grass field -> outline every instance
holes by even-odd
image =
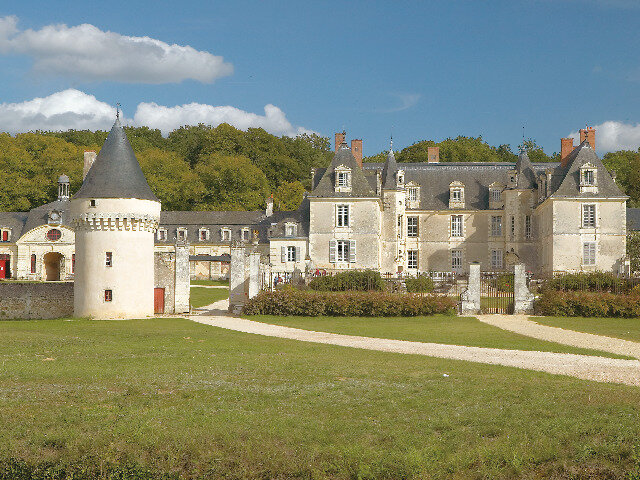
[[[48,321],[0,322],[0,477],[14,479],[40,465],[40,478],[54,479],[75,472],[75,478],[158,478],[165,473],[171,478],[355,478],[567,478],[632,478],[631,473],[640,474],[640,388],[598,383],[497,366],[353,349],[242,334],[178,319],[152,319],[131,321],[52,320]]]
[[[191,296],[190,301],[193,308],[199,308],[229,297],[228,289],[207,288],[191,287],[190,292]]]
[[[619,338],[633,341],[640,342],[640,318],[593,318],[571,317],[534,317],[533,320],[540,324],[583,332]]]
[[[229,280],[191,280],[191,284],[193,285],[206,286],[224,286],[228,287],[229,285]]]
[[[262,322],[317,331],[382,338],[494,348],[547,351],[551,352],[584,354],[616,358],[628,358],[605,352],[568,346],[536,339],[497,328],[483,323],[472,317],[462,317],[439,315],[425,317],[385,318],[319,317],[252,316],[247,318]]]

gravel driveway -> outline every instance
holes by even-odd
[[[617,383],[640,386],[640,361],[571,354],[486,348],[429,343],[355,336],[311,331],[295,328],[267,324],[232,316],[226,313],[228,300],[222,300],[199,310],[203,314],[186,317],[196,322],[241,332],[288,339],[363,349],[469,361],[481,363],[508,366],[556,374],[567,375],[587,380]],[[576,346],[592,348],[603,348],[599,346],[581,344]],[[546,340],[557,341],[550,338],[543,338]]]

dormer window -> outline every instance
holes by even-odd
[[[157,240],[160,241],[166,241],[167,239],[167,230],[164,228],[159,228],[157,232]]]
[[[242,240],[244,242],[248,242],[250,239],[250,232],[249,228],[244,228],[241,230]]]
[[[398,170],[397,173],[397,184],[400,186],[404,185],[404,181],[405,177],[404,172],[403,170]]]
[[[510,170],[509,173],[509,185],[508,183],[509,188],[515,188],[517,185],[517,180],[518,174],[516,170]]]
[[[597,169],[594,164],[586,163],[580,167],[580,192],[597,193],[598,189],[597,184]]]
[[[176,234],[177,240],[182,242],[186,241],[187,237],[187,229],[185,228],[180,227],[179,229],[178,227]]]
[[[199,229],[199,240],[201,241],[205,241],[209,240],[209,230],[206,228],[203,228]]]
[[[453,181],[450,185],[449,208],[465,208],[464,187],[464,183],[457,181]]]
[[[231,240],[231,231],[230,229],[225,227],[221,229],[221,237],[222,241],[226,242]]]
[[[351,191],[351,170],[343,165],[341,165],[335,169],[335,192],[347,192]]]
[[[0,242],[9,242],[10,240],[11,235],[11,231],[8,229],[0,229]]]
[[[504,189],[504,186],[497,183],[494,183],[489,186],[489,209],[501,209],[503,206],[503,202],[502,193]]]
[[[285,224],[285,236],[290,237],[295,237],[297,234],[297,225],[292,223],[289,223]]]

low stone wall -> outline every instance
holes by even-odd
[[[73,315],[74,305],[74,282],[52,283],[9,283],[0,282],[0,320],[15,319],[43,319],[68,317]]]

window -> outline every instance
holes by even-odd
[[[330,243],[329,259],[330,263],[355,263],[356,259],[356,246],[354,240],[331,240]]]
[[[96,207],[96,201],[97,200],[94,199],[90,200],[90,207]]]
[[[495,249],[497,250],[491,250],[491,267],[494,269],[501,269],[503,266],[503,251],[501,250]]]
[[[8,242],[9,240],[10,231],[8,230],[2,230],[0,240],[3,242]]]
[[[185,241],[187,237],[187,230],[183,228],[178,228],[177,231],[177,240],[181,241]]]
[[[410,237],[418,237],[418,231],[419,233],[418,226],[418,217],[416,216],[408,216],[407,219],[407,236]]]
[[[71,269],[71,273],[74,274],[75,272],[75,254],[76,253],[72,254]]]
[[[35,274],[36,272],[37,262],[37,258],[35,254],[32,254],[30,258],[30,273]]]
[[[585,242],[583,245],[583,265],[596,265],[596,242]]]
[[[158,241],[166,241],[167,237],[167,230],[165,229],[159,229],[157,233],[157,237]]]
[[[289,262],[295,262],[297,261],[296,248],[295,246],[288,246],[286,252],[286,260]]]
[[[199,230],[199,240],[201,241],[205,241],[209,239],[209,233],[208,229],[204,229],[204,228]]]
[[[340,187],[348,187],[349,185],[349,172],[343,171],[339,172],[337,172],[337,186]]]
[[[587,204],[582,206],[582,228],[592,228],[596,226],[596,208],[595,204]]]
[[[451,196],[453,201],[456,202],[461,202],[462,200],[462,190],[459,188],[455,188],[451,190]]]
[[[461,271],[462,267],[462,251],[460,250],[452,250],[451,253],[451,267],[452,271],[457,272]]]
[[[404,184],[404,172],[403,170],[399,170],[397,173],[397,183],[401,185],[402,184]]]
[[[451,215],[451,237],[463,237],[463,215]]]
[[[491,216],[491,236],[498,237],[498,236],[502,236],[502,216]]]
[[[112,267],[113,263],[112,254],[112,252],[106,252],[105,261],[105,266],[108,267]]]
[[[56,229],[51,229],[47,232],[46,236],[47,240],[52,241],[56,241],[60,239],[62,234],[60,230]]]
[[[407,268],[412,269],[417,269],[418,267],[418,250],[408,250],[407,253],[408,262],[407,263]]]
[[[337,208],[337,224],[336,222],[337,227],[347,227],[350,225],[349,210],[349,205],[338,205]]]
[[[250,237],[250,232],[248,228],[243,228],[242,231],[242,241],[246,242],[249,241]]]
[[[501,191],[497,189],[492,189],[491,192],[491,200],[495,202],[500,202],[501,200]]]
[[[510,234],[512,238],[515,237],[515,216],[511,216],[510,219]]]
[[[407,195],[408,201],[413,202],[417,201],[418,199],[418,187],[410,187],[409,189],[408,187]]]
[[[224,229],[221,229],[221,237],[222,241],[230,241],[231,239],[231,233],[230,229],[226,228],[222,228]]]
[[[455,181],[450,183],[449,188],[449,208],[465,208],[464,189],[464,184],[459,181]]]
[[[595,179],[594,170],[592,170],[586,169],[582,171],[582,185],[595,185]]]
[[[105,302],[112,302],[112,290],[109,289],[104,291],[104,298]]]
[[[525,238],[527,239],[531,239],[532,237],[532,230],[531,215],[526,215],[525,218]]]
[[[289,237],[293,237],[296,236],[297,232],[297,226],[294,224],[286,224],[285,229],[285,235]]]

